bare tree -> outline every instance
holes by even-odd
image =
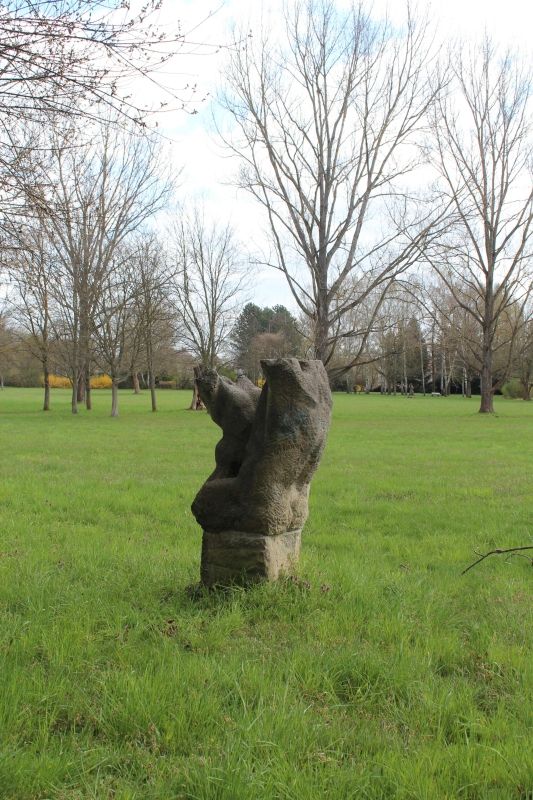
[[[139,346],[140,340],[138,325],[139,319],[136,306],[139,290],[136,273],[129,251],[116,252],[95,300],[93,312],[90,319],[92,328],[91,332],[94,342],[94,358],[100,369],[111,377],[112,385],[112,400],[111,417],[118,417],[118,386],[130,373],[131,350]]]
[[[156,369],[159,351],[176,333],[172,330],[173,314],[168,297],[172,282],[172,278],[162,246],[155,237],[151,236],[140,242],[134,259],[136,266],[136,280],[138,287],[137,296],[138,334],[140,341],[140,350],[147,369],[152,411],[157,412],[156,381]]]
[[[7,256],[5,268],[10,280],[12,292],[10,297],[12,310],[20,331],[24,334],[23,343],[42,366],[44,391],[43,410],[48,411],[50,407],[51,346],[54,334],[53,316],[54,312],[54,261],[48,241],[41,230],[35,225],[20,228],[16,225],[10,225],[10,239],[5,251]]]
[[[531,292],[533,223],[531,108],[532,73],[519,65],[509,52],[501,56],[487,38],[479,50],[454,52],[449,60],[454,80],[453,91],[440,98],[433,115],[433,162],[439,172],[442,202],[452,204],[454,211],[454,229],[430,259],[458,306],[475,321],[479,336],[469,344],[475,348],[481,375],[481,413],[493,412],[493,395],[503,379],[494,380],[493,365],[497,331],[500,320],[507,317],[512,306],[524,306]],[[513,316],[517,322],[524,317],[519,313]]]
[[[401,34],[387,23],[374,21],[361,3],[342,13],[332,0],[299,0],[285,14],[285,42],[251,40],[233,55],[227,74],[228,89],[221,99],[238,131],[223,138],[242,163],[239,183],[262,204],[269,224],[273,254],[266,262],[283,273],[295,300],[313,332],[313,354],[329,366],[341,336],[350,334],[350,312],[373,300],[376,306],[366,317],[371,326],[390,281],[414,263],[431,233],[435,220],[420,204],[413,204],[401,184],[419,163],[419,154],[413,144],[436,92],[428,87],[427,73],[433,62],[426,24],[418,25],[409,12]],[[358,359],[357,353],[344,368],[349,369]],[[359,336],[362,351],[368,337]],[[378,213],[386,221],[382,226],[377,221]]]
[[[76,128],[58,132],[47,163],[41,168],[40,182],[28,188],[28,201],[48,239],[58,265],[59,279],[56,284],[56,298],[63,317],[63,337],[69,341],[69,374],[73,384],[72,407],[73,413],[77,412],[79,381],[83,382],[87,409],[91,409],[91,391],[90,386],[92,317],[101,292],[118,251],[135,232],[165,204],[171,188],[171,180],[163,179],[154,142],[146,138],[124,133],[110,124],[102,123],[92,129],[91,141],[72,147],[73,137],[82,135]]]
[[[177,339],[204,365],[214,367],[221,359],[229,339],[245,286],[245,276],[241,254],[231,227],[207,223],[201,210],[195,209],[189,215],[185,214],[175,229],[174,234],[172,294],[177,323]],[[191,407],[196,407],[197,394],[196,387]]]

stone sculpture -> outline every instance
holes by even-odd
[[[298,559],[302,528],[307,518],[310,480],[318,465],[326,440],[331,410],[331,395],[326,371],[321,361],[300,361],[295,358],[267,359],[261,362],[266,382],[261,390],[243,376],[233,382],[209,368],[195,367],[195,373],[200,395],[212,418],[222,429],[223,435],[215,450],[215,469],[200,490],[192,505],[193,514],[203,529],[201,582],[208,586],[261,579],[275,580],[282,572],[287,572]]]

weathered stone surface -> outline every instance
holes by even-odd
[[[202,571],[206,582],[212,583],[208,563],[216,563],[226,535],[230,550],[241,553],[243,563],[237,565],[232,575],[250,571],[270,578],[280,572],[275,563],[284,564],[284,557],[273,544],[267,548],[262,539],[301,530],[308,516],[309,483],[323,452],[330,420],[331,396],[327,375],[322,362],[284,358],[261,361],[266,383],[261,391],[243,376],[234,382],[217,374],[215,370],[197,367],[195,373],[200,395],[212,418],[222,429],[223,435],[215,450],[215,469],[198,493],[192,505],[192,511],[205,532]],[[236,537],[249,534],[251,540],[239,549],[235,546]],[[217,535],[222,537],[216,547],[211,538]],[[226,563],[220,562],[219,577]],[[254,567],[254,558],[263,565]]]
[[[214,421],[223,428],[223,436],[216,449],[216,468],[199,492],[192,505],[193,514],[205,531],[237,530],[270,535],[301,528],[307,518],[309,483],[322,455],[330,420],[331,396],[326,372],[321,361],[299,361],[294,358],[265,360],[261,362],[267,381],[260,392],[245,378],[246,384],[234,383],[212,371],[197,374],[200,393]]]
[[[201,571],[201,581],[205,586],[226,585],[233,583],[248,583],[260,580],[277,580],[281,575],[290,573],[298,560],[300,551],[301,531],[297,530],[272,536],[258,535],[243,532],[229,531],[211,533],[204,530],[202,544]]]
[[[194,370],[200,396],[213,420],[223,431],[223,436],[216,447],[215,454],[216,468],[207,481],[218,479],[235,477],[238,473],[244,457],[261,392],[246,376],[239,377],[235,383],[223,376],[219,376],[216,370],[198,365]]]

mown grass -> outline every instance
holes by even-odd
[[[188,393],[160,393],[161,412],[150,414],[147,397],[121,392],[121,418],[110,419],[108,393],[96,391],[94,412],[70,416],[67,391],[53,391],[51,413],[42,414],[38,390],[6,390],[0,394],[0,799],[5,800],[171,800],[425,799],[530,800],[533,796],[533,573],[526,559],[488,560],[461,578],[460,570],[471,561],[473,550],[530,543],[533,531],[533,404],[499,400],[495,418],[477,415],[477,400],[335,396],[333,427],[324,460],[314,480],[298,580],[196,596],[186,590],[198,578],[200,534],[188,506],[211,467],[218,430],[206,415],[186,412]]]

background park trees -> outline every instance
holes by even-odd
[[[322,358],[335,388],[358,386],[392,392],[409,390],[472,393],[482,376],[482,412],[492,409],[492,396],[511,376],[521,383],[524,398],[531,388],[531,72],[489,42],[440,61],[424,21],[407,12],[403,25],[393,26],[359,4],[343,12],[333,0],[301,0],[288,10],[283,37],[269,38],[268,31],[241,41],[231,53],[222,93],[224,136],[240,164],[239,185],[255,198],[268,230],[269,247],[242,246],[235,229],[206,206],[176,205],[160,141],[127,118],[141,119],[141,104],[122,95],[123,76],[149,67],[156,55],[155,29],[146,27],[153,3],[137,17],[116,15],[118,3],[10,4],[0,15],[6,39],[0,58],[0,109],[6,135],[1,156],[1,259],[4,282],[0,299],[9,309],[2,329],[4,374],[25,382],[40,371],[45,387],[44,407],[49,408],[48,375],[52,369],[70,377],[74,413],[82,400],[91,408],[91,372],[108,371],[116,387],[131,379],[134,389],[150,388],[152,410],[157,409],[156,384],[178,375],[178,350],[184,366],[194,361],[245,373],[259,381],[261,358],[291,355]],[[268,306],[244,286],[253,260],[282,272],[290,298]],[[110,54],[105,69],[97,54],[102,49]],[[132,64],[118,65],[128,46]],[[168,34],[159,40],[167,59]],[[13,365],[28,360],[16,378]],[[422,182],[433,190],[420,194]]]
[[[25,217],[16,216],[5,224],[4,267],[9,279],[17,319],[42,363],[45,386],[45,408],[48,404],[47,386],[49,370],[50,344],[53,338],[56,368],[68,376],[72,386],[72,411],[76,414],[79,400],[84,399],[87,409],[91,408],[90,374],[94,361],[94,343],[99,340],[99,354],[102,361],[102,341],[97,339],[104,329],[95,322],[106,323],[105,363],[117,366],[116,359],[109,356],[110,337],[109,326],[117,324],[113,316],[125,323],[124,303],[115,301],[118,288],[129,280],[128,296],[138,295],[137,279],[131,267],[117,279],[119,263],[134,259],[136,245],[134,238],[147,219],[155,214],[167,201],[171,186],[169,178],[162,179],[154,140],[125,131],[109,121],[102,121],[83,133],[74,125],[52,128],[52,145],[34,170],[34,179],[21,187],[25,193]],[[147,284],[144,280],[145,306],[142,317],[146,321]],[[113,331],[123,339],[124,331]]]
[[[115,270],[115,262],[126,242],[166,201],[170,188],[169,182],[162,179],[153,141],[123,131],[106,122],[93,126],[90,140],[73,146],[73,138],[78,130],[71,128],[57,130],[47,161],[42,168],[38,183],[27,188],[27,203],[51,249],[54,261],[54,288],[64,338],[68,336],[69,346],[67,373],[72,383],[72,411],[76,413],[79,399],[85,399],[87,409],[91,408],[90,376],[92,356],[91,347],[95,310],[110,285],[110,276]]]

